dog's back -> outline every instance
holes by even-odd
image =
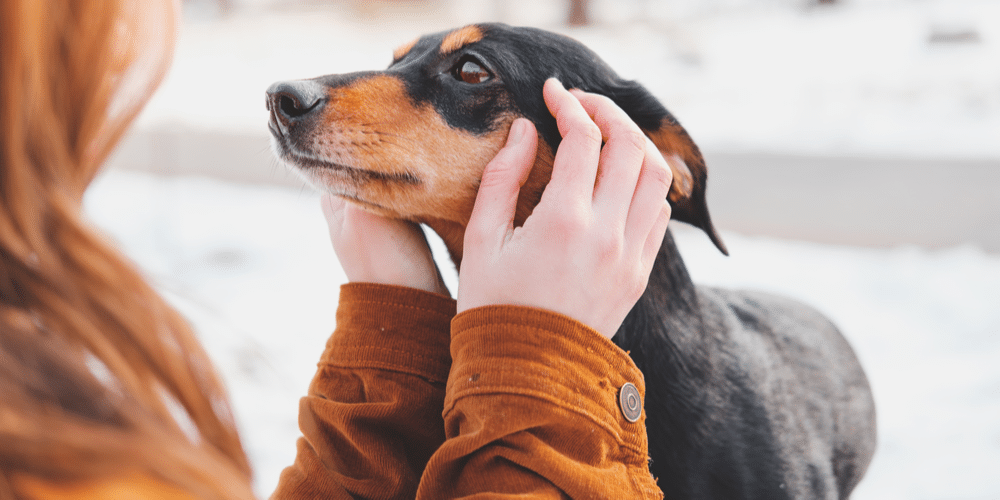
[[[624,349],[629,350],[647,378],[646,409],[650,419],[663,419],[648,426],[651,468],[667,498],[758,499],[804,498],[813,499],[847,499],[871,462],[876,440],[874,404],[867,379],[851,347],[833,324],[816,310],[788,299],[764,293],[695,286],[691,282],[669,233],[654,268],[648,289],[614,340]]]

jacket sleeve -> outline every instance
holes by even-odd
[[[451,354],[453,363],[444,403],[444,422],[447,439],[431,458],[424,472],[417,498],[436,499],[475,497],[488,492],[494,497],[541,498],[663,498],[648,469],[645,415],[640,406],[644,392],[643,376],[625,352],[585,325],[555,313],[522,307],[492,306],[465,311],[452,320]],[[622,405],[628,405],[630,419],[626,417]],[[624,391],[628,403],[618,403]]]
[[[297,454],[294,464],[283,471],[272,499],[361,498],[414,498],[417,486],[429,457],[445,440],[441,411],[450,364],[449,345],[449,323],[455,312],[455,302],[447,297],[411,289],[381,285],[348,283],[342,287],[335,331],[327,343],[308,393],[300,402],[299,423],[303,436],[297,443]]]

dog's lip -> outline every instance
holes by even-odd
[[[282,147],[280,152],[283,160],[294,166],[303,170],[320,169],[331,170],[344,173],[353,177],[371,181],[386,181],[412,185],[421,184],[420,178],[408,172],[394,173],[380,172],[367,169],[359,168],[306,156],[290,151],[286,147]]]

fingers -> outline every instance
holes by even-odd
[[[543,88],[543,96],[550,111],[555,118],[562,139],[555,158],[549,187],[543,194],[541,203],[551,203],[563,211],[583,201],[591,202],[602,143],[602,132],[584,109],[579,100],[567,91],[557,79],[548,79]]]
[[[638,180],[635,186],[628,209],[628,218],[625,228],[626,241],[630,241],[642,244],[660,218],[672,180],[672,173],[658,149],[647,138],[645,146],[645,154]],[[669,216],[669,204],[666,208]]]
[[[640,262],[647,273],[652,269],[657,254],[663,243],[664,238],[672,212],[671,207],[668,201],[664,198],[661,208],[641,250]]]
[[[546,203],[559,213],[572,212],[574,206],[588,214],[592,222],[624,236],[627,247],[633,249],[632,255],[643,254],[647,246],[659,247],[670,213],[670,206],[665,203],[671,180],[671,173],[661,154],[626,113],[607,97],[575,90],[567,91],[558,80],[549,79],[542,92],[563,137],[555,159],[551,180],[544,193],[539,208]],[[488,243],[482,239],[487,237],[493,245],[502,244],[510,233],[519,191],[533,163],[537,140],[533,124],[519,118],[512,125],[508,142],[484,171],[476,202],[466,234],[466,247]],[[595,182],[600,166],[600,179]],[[607,141],[602,151],[602,139]]]
[[[600,153],[600,169],[593,193],[594,222],[606,228],[617,228],[623,231],[626,250],[631,247],[631,255],[642,255],[644,259],[651,248],[650,263],[662,241],[671,209],[666,199],[672,180],[671,171],[659,151],[625,112],[607,97],[576,90],[569,91],[601,131],[605,144]]]
[[[369,212],[334,195],[326,194],[321,199],[321,206],[326,218],[334,250],[348,281],[394,285],[424,290],[445,295],[450,295],[434,262],[432,253],[421,228],[415,223],[389,218]]]
[[[648,140],[642,131],[623,110],[607,97],[583,92],[578,90],[571,90],[572,95],[576,97],[601,131],[606,142],[600,154],[600,168],[593,196],[594,209],[605,218],[600,222],[621,227],[624,223],[629,210],[629,202],[632,198],[636,188],[636,184],[648,152],[647,147]],[[660,153],[654,152],[658,158]]]
[[[519,118],[512,123],[507,142],[494,159],[485,167],[476,200],[466,233],[466,247],[470,246],[469,238],[487,238],[495,244],[503,241],[505,235],[512,230],[514,214],[521,185],[525,182],[534,160],[537,147],[537,137],[534,126],[528,119]],[[487,243],[481,240],[472,243],[476,245]]]

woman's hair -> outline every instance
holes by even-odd
[[[147,284],[133,266],[81,219],[81,199],[85,188],[164,75],[172,55],[176,6],[172,0],[1,0],[0,5],[0,265],[0,498],[16,497],[14,485],[21,476],[53,482],[111,479],[138,473],[180,488],[199,498],[251,498],[250,466],[240,443],[224,389],[186,322]]]

